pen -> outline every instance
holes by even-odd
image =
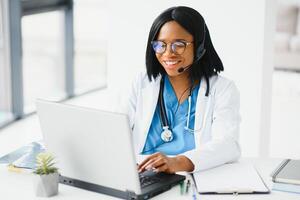
[[[186,189],[185,193],[187,194],[189,192],[189,188],[191,183],[190,184],[190,180],[188,180],[186,185]]]
[[[197,193],[195,185],[196,184],[192,183],[192,193],[193,191],[192,198],[193,200],[197,200],[196,191]]]
[[[22,169],[18,168],[11,164],[9,164],[8,167],[8,171],[12,172],[21,173],[22,171]]]
[[[184,191],[184,181],[180,182],[180,194],[183,195]]]

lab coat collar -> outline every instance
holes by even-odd
[[[200,146],[201,142],[200,138],[204,127],[202,127],[204,118],[204,113],[207,107],[207,105],[208,97],[206,96],[205,95],[207,87],[207,84],[204,78],[201,79],[200,85],[196,102],[195,115],[194,131],[195,130],[202,130],[200,131],[196,131],[192,134],[194,134],[195,144],[195,148],[197,148]]]
[[[142,99],[142,103],[141,108],[143,109],[143,113],[145,113],[141,116],[143,117],[142,122],[141,132],[142,136],[138,138],[140,139],[138,145],[139,152],[140,154],[143,150],[143,149],[150,126],[153,118],[157,103],[159,93],[161,76],[160,75],[153,81],[152,81],[143,88],[141,93]]]
[[[206,127],[209,122],[211,111],[213,108],[214,104],[215,84],[217,82],[218,76],[213,76],[209,79],[210,83],[210,88],[208,96],[205,96],[207,87],[207,82],[206,84],[205,78],[202,78],[200,85],[200,86],[196,103],[196,110],[195,117],[194,130],[201,130],[199,131],[194,132],[195,136],[195,148],[198,148],[201,144],[201,140],[202,134]]]

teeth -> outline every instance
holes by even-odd
[[[178,63],[180,61],[166,61],[164,62],[168,65],[173,65]]]

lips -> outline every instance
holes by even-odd
[[[164,60],[163,62],[167,68],[173,68],[177,66],[179,62],[180,63],[182,61],[179,60]]]

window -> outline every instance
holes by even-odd
[[[4,31],[5,29],[4,27],[5,23],[4,21],[5,17],[4,6],[3,1],[0,1],[0,126],[12,120],[13,117],[11,111],[10,97],[10,93],[9,89],[10,87],[9,83],[10,83],[9,69],[7,63],[7,49],[5,43],[5,39],[3,39],[7,36]]]
[[[36,98],[40,98],[57,101],[67,99],[79,94],[94,90],[103,88],[106,84],[107,27],[108,13],[107,0],[87,0],[83,1],[75,0],[52,0],[38,1],[34,0],[4,1],[0,1],[0,94],[0,127],[7,122],[7,119],[20,119],[30,113],[35,112],[35,102]],[[7,19],[3,20],[5,15]]]
[[[79,0],[75,0],[74,3],[74,19],[75,59],[74,63],[75,67],[75,93],[77,94],[93,89],[102,87],[106,85],[106,64],[107,40],[108,12],[107,1],[103,0],[87,0],[83,1]]]
[[[24,106],[24,113],[26,114],[35,110],[35,98],[43,98],[51,100],[61,100],[66,98],[65,86],[64,56],[63,27],[63,13],[60,11],[54,11],[45,13],[25,16],[22,19],[22,37],[23,59],[22,61],[23,65],[23,84]]]

